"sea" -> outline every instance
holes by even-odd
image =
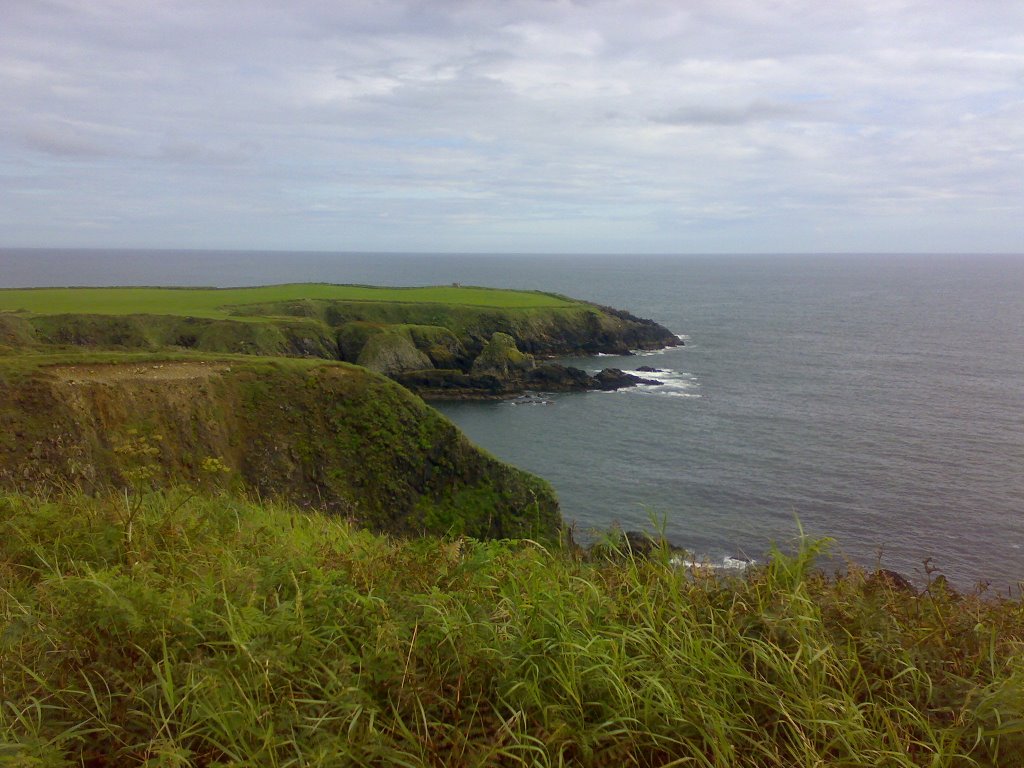
[[[498,457],[544,477],[554,486],[578,541],[592,541],[613,527],[660,532],[697,562],[734,570],[766,559],[774,546],[791,552],[801,536],[833,540],[822,567],[840,569],[850,563],[899,571],[921,585],[943,573],[958,588],[1017,595],[1024,581],[1024,255],[942,254],[601,255],[389,254],[303,252],[35,250],[0,249],[0,286],[208,285],[221,287],[304,281],[398,285],[475,285],[552,291],[627,310],[671,328],[686,344],[660,352],[565,360],[584,369],[653,367],[661,385],[604,393],[551,394],[510,401],[434,403],[474,441]]]

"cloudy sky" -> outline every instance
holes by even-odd
[[[1024,3],[1013,0],[629,0],[472,0],[467,2],[376,0],[0,0],[0,246],[54,246],[436,251],[577,252],[1024,251]]]

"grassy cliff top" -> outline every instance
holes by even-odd
[[[244,353],[252,355],[318,357],[356,362],[371,332],[390,330],[409,336],[409,341],[431,360],[427,368],[468,370],[483,343],[498,331],[513,336],[521,351],[548,356],[600,352],[626,353],[632,349],[654,349],[679,343],[671,331],[655,323],[612,309],[550,293],[452,285],[408,288],[297,283],[243,288],[128,287],[0,289],[0,354],[10,350],[26,351],[73,346],[101,350],[193,350],[211,353]]]
[[[283,506],[183,491],[97,498],[74,494],[48,499],[0,492],[0,764],[46,768],[126,766],[559,766],[666,766],[784,768],[792,766],[1017,767],[1024,765],[1024,665],[1020,650],[1024,621],[1021,600],[989,601],[954,594],[936,581],[921,593],[862,572],[827,580],[810,567],[821,543],[809,542],[736,580],[677,568],[665,546],[643,559],[611,540],[607,555],[581,560],[576,553],[525,542],[480,542],[462,538],[391,539],[355,529],[343,520]]]
[[[542,292],[454,286],[412,287],[382,287],[312,283],[289,284],[241,288],[181,288],[157,287],[65,288],[0,289],[0,311],[20,311],[41,315],[66,314],[101,314],[106,315],[157,314],[217,318],[230,318],[238,307],[255,304],[271,304],[301,300],[429,304],[508,309],[560,308],[580,306],[577,302]]]

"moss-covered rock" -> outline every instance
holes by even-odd
[[[526,371],[534,367],[534,360],[532,356],[521,352],[517,347],[515,339],[506,333],[495,332],[474,361],[472,367],[472,373],[477,374],[490,374],[505,378],[515,377],[518,372]]]
[[[462,343],[452,330],[444,327],[411,324],[406,327],[415,346],[429,358],[434,368],[445,369],[463,369],[467,367],[471,358]]]
[[[356,362],[360,365],[377,372],[389,375],[416,370],[433,368],[430,358],[424,353],[417,349],[408,332],[403,329],[387,329],[369,336],[362,348]]]
[[[337,347],[341,359],[350,362],[359,362],[368,341],[372,337],[385,332],[400,334],[408,339],[414,348],[424,354],[429,360],[429,365],[420,365],[418,369],[434,368],[447,369],[468,369],[472,358],[454,332],[445,327],[413,324],[387,324],[363,321],[353,321],[342,325],[337,332]],[[421,362],[423,358],[414,358]]]
[[[387,327],[378,323],[355,321],[338,326],[336,333],[337,347],[340,359],[347,362],[356,363],[366,343],[371,336],[381,332]]]
[[[249,354],[320,354],[336,358],[338,350],[331,339],[340,328],[352,323],[402,327],[413,330],[413,345],[428,354],[437,367],[453,365],[463,371],[497,331],[514,337],[521,352],[544,356],[594,352],[624,352],[636,348],[657,348],[679,344],[673,333],[655,323],[618,310],[551,294],[454,287],[410,289],[378,289],[354,286],[329,286],[312,284],[222,291],[224,305],[216,305],[220,292],[210,289],[48,289],[43,292],[4,290],[4,310],[33,309],[20,313],[33,325],[40,344],[71,344],[100,348],[148,349],[170,345],[192,347],[214,352],[238,351],[243,341]],[[234,303],[241,297],[288,295],[287,300]],[[108,313],[96,296],[97,290],[115,304]],[[360,295],[361,299],[324,298],[330,293]],[[53,311],[39,299],[44,293],[52,298]],[[121,314],[127,300],[135,313]],[[438,301],[424,300],[424,294],[438,297]],[[148,304],[138,296],[151,294]],[[152,306],[153,314],[140,314]]]

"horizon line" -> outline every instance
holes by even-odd
[[[286,248],[202,247],[98,246],[12,246],[0,245],[0,252],[11,251],[79,251],[84,252],[227,253],[368,255],[435,256],[555,256],[578,257],[623,256],[858,256],[1024,256],[1024,250],[974,251],[942,251],[920,250],[870,251],[852,250],[846,251],[804,250],[782,251],[500,251],[460,250],[393,250],[351,249],[337,250],[313,248],[290,249]]]

